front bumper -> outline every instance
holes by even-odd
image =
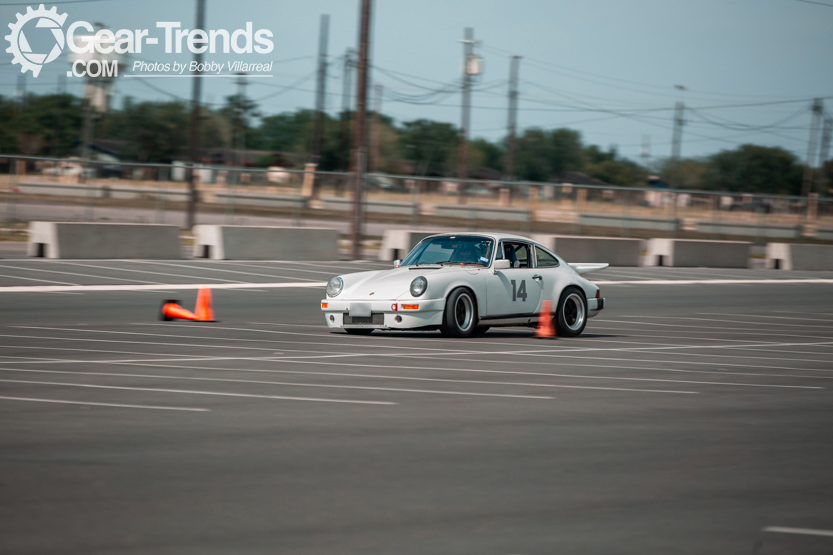
[[[445,299],[407,300],[409,301],[385,300],[364,301],[323,299],[321,303],[321,310],[324,314],[326,323],[329,328],[342,329],[381,329],[404,330],[438,326],[442,323],[442,319],[445,307]],[[370,316],[359,316],[351,317],[350,308],[354,304],[370,305]],[[404,309],[402,305],[417,305],[418,309]]]

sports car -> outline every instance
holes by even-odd
[[[419,243],[404,260],[395,260],[392,269],[348,274],[331,278],[327,284],[326,298],[320,302],[327,326],[353,334],[368,334],[376,330],[440,330],[444,336],[466,337],[482,334],[494,326],[537,326],[541,318],[553,318],[557,335],[573,337],[581,334],[589,318],[597,315],[606,305],[598,287],[580,275],[591,271],[605,269],[609,264],[570,264],[548,249],[526,237],[502,233],[455,233],[429,236]],[[540,313],[547,300],[551,308],[544,314]]]

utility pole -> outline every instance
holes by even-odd
[[[188,189],[189,193],[186,211],[186,228],[190,230],[195,224],[197,188],[197,173],[193,168],[198,162],[200,108],[201,94],[201,72],[199,68],[202,62],[202,53],[194,52],[194,60],[198,68],[194,73],[192,80],[192,95],[190,121],[189,144],[189,154],[190,164]],[[197,0],[196,23],[196,29],[203,30],[205,18],[205,0]]]
[[[62,122],[63,105],[64,99],[66,80],[65,82],[66,77],[63,72],[59,72],[58,76],[57,93],[55,115],[54,121],[55,129],[54,138],[52,146],[52,155],[56,158],[60,153],[60,147],[63,127]]]
[[[312,162],[318,164],[321,155],[322,147],[325,110],[326,86],[328,64],[327,60],[329,17],[327,14],[322,14],[320,20],[318,64],[318,73],[316,91],[316,109],[312,150]]]
[[[380,153],[381,147],[381,130],[382,126],[381,113],[383,93],[383,84],[376,84],[374,87],[375,94],[373,112],[373,125],[371,133],[371,149],[370,164],[371,172],[378,172],[379,168]]]
[[[642,164],[645,169],[647,169],[650,158],[650,135],[645,134],[642,138],[642,144],[640,148],[640,153],[639,155],[642,159]]]
[[[669,185],[673,188],[679,186],[679,171],[681,148],[682,134],[682,130],[685,123],[684,115],[685,109],[684,101],[677,101],[675,105],[674,123],[672,141],[672,147],[670,181]],[[675,85],[675,88],[681,91],[687,91],[686,87],[679,85]]]
[[[366,113],[368,70],[368,60],[370,39],[369,34],[372,0],[361,0],[358,64],[358,80],[356,109],[353,127],[353,137],[352,144],[353,154],[352,161],[354,172],[354,197],[351,232],[351,256],[354,261],[360,259],[361,253],[362,227],[362,200],[367,160],[366,133]]]
[[[352,97],[352,75],[355,64],[353,59],[355,52],[352,48],[348,48],[345,52],[343,66],[343,77],[342,106],[341,115],[340,146],[339,150],[340,154],[345,156],[344,170],[350,170],[350,117]]]
[[[809,141],[808,142],[808,151],[802,185],[801,196],[807,196],[811,192],[812,188],[818,141],[819,129],[821,120],[823,113],[823,100],[817,97],[812,104],[812,117]]]
[[[464,53],[462,83],[462,113],[458,152],[458,177],[461,181],[458,185],[458,202],[463,203],[465,199],[465,186],[464,181],[468,176],[468,132],[470,124],[471,75],[475,68],[471,67],[477,63],[472,51],[475,43],[473,28],[465,28],[463,41]]]
[[[22,72],[17,74],[17,83],[15,89],[15,95],[18,100],[18,109],[21,113],[25,111],[26,97],[26,74]]]
[[[239,167],[245,164],[245,149],[245,97],[245,90],[247,83],[244,72],[238,72],[238,78],[235,82],[238,86],[238,107],[239,111],[238,118],[239,129],[237,131],[237,145],[235,159],[235,165]],[[238,174],[236,182],[239,182],[239,176]]]
[[[833,116],[828,115],[824,118],[821,144],[819,152],[819,171],[816,175],[816,183],[815,188],[818,193],[822,193],[826,180],[832,177],[829,171],[825,171],[825,166],[829,156],[833,131]]]
[[[521,58],[520,56],[511,56],[510,61],[509,96],[508,130],[507,131],[507,150],[504,174],[504,179],[508,181],[514,181],[515,177],[515,161],[516,139],[517,114],[518,86],[518,79],[519,65]]]

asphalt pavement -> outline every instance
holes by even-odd
[[[328,332],[318,307],[326,279],[335,274],[389,267],[378,262],[74,261],[0,259],[0,552],[5,554],[342,553],[382,554],[833,553],[833,362],[833,273],[669,268],[614,268],[593,274],[609,304],[579,338],[537,339],[526,329],[493,330],[478,339],[444,339],[437,333],[378,332],[363,338]],[[160,322],[157,311],[162,300],[176,298],[191,309],[199,285],[212,285],[216,323]]]

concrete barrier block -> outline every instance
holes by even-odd
[[[533,234],[533,239],[553,251],[566,261],[570,262],[587,263],[597,262],[608,263],[612,266],[639,266],[644,241],[639,239],[606,237],[553,235],[547,234]]]
[[[750,223],[730,222],[698,221],[697,228],[701,233],[705,233],[721,235],[778,238],[801,238],[802,229],[800,225],[781,225],[775,224],[761,225]]]
[[[579,223],[584,226],[592,226],[618,228],[643,229],[669,231],[676,231],[680,229],[680,220],[676,218],[642,217],[622,215],[620,214],[605,214],[583,213],[579,215]]]
[[[531,214],[529,210],[520,208],[487,207],[471,205],[450,205],[438,204],[435,208],[435,215],[442,217],[447,217],[466,220],[520,221],[527,221],[531,220]]]
[[[792,244],[784,243],[768,243],[766,249],[766,267],[772,269],[810,271],[833,270],[833,246],[825,245]]]
[[[365,212],[373,213],[386,214],[414,215],[418,213],[419,206],[417,203],[404,201],[372,200],[365,199],[364,208]],[[353,210],[353,199],[341,197],[323,197],[321,200],[321,208],[328,210],[349,211]]]
[[[398,259],[404,259],[411,250],[424,238],[442,232],[438,231],[431,232],[410,230],[385,230],[382,245],[379,254],[379,260],[388,261],[392,261]]]
[[[833,241],[833,228],[819,227],[816,230],[816,239],[822,240]]]
[[[339,259],[338,244],[338,230],[318,228],[238,226],[228,225],[196,225],[194,229],[195,242],[193,255],[198,258],[237,260],[314,260],[333,261]]]
[[[245,206],[255,206],[286,207],[300,209],[306,208],[308,203],[308,198],[300,195],[288,195],[259,193],[235,192],[237,191],[217,191],[214,196],[214,202],[220,204],[231,204]]]
[[[30,222],[28,252],[29,256],[65,259],[181,259],[181,252],[179,237],[179,227],[171,225],[106,223],[44,222]]]
[[[698,267],[741,268],[748,268],[751,242],[671,239],[651,239],[647,241],[648,259],[648,266]]]
[[[98,187],[94,185],[86,185],[38,182],[19,182],[16,187],[21,194],[60,196],[83,197],[99,197]]]

